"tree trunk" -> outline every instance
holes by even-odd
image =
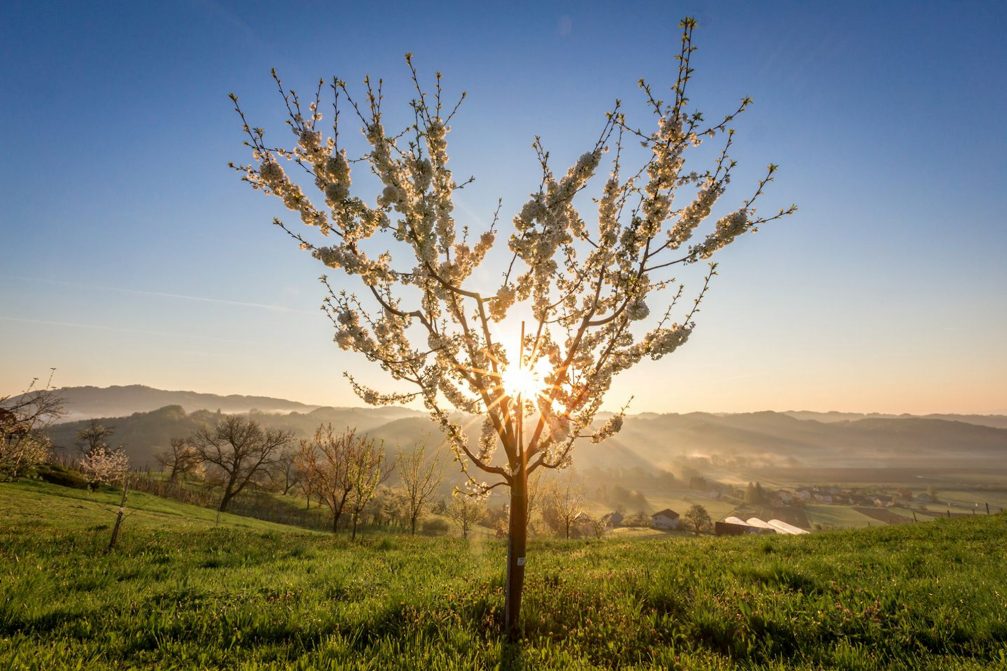
[[[339,513],[334,512],[332,520],[332,531],[334,535],[337,534],[338,525],[339,517],[340,517]]]
[[[218,507],[218,513],[226,512],[227,507],[233,495],[232,495],[230,491],[225,491],[223,495],[220,503]]]
[[[412,515],[410,519],[411,525],[411,535],[415,535],[416,531],[417,515]]]
[[[505,630],[507,638],[511,641],[517,641],[520,637],[519,621],[525,569],[525,559],[527,539],[527,472],[522,468],[515,476],[510,488],[511,496],[510,507],[507,576],[505,600]]]
[[[359,514],[354,510],[352,517],[352,523],[351,540],[355,540],[357,529]]]

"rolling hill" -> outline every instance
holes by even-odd
[[[188,391],[169,391],[139,385],[101,387],[91,386],[65,387],[58,390],[58,394],[63,398],[66,412],[63,421],[71,421],[100,417],[120,417],[137,413],[148,412],[172,405],[179,406],[187,412],[202,410],[219,410],[225,413],[244,413],[253,410],[268,412],[309,412],[320,407],[282,399],[257,396],[233,395],[221,395]]]
[[[806,479],[810,472],[821,471],[823,482],[831,469],[907,469],[930,473],[936,470],[1007,474],[1007,429],[945,418],[877,415],[821,421],[788,413],[764,412],[734,414],[682,413],[629,415],[620,434],[600,445],[585,443],[576,450],[573,464],[579,472],[658,474],[669,471],[684,479],[696,474],[736,481],[786,476],[789,471]],[[155,467],[154,455],[167,447],[171,438],[189,436],[199,425],[214,422],[218,412],[247,412],[269,427],[291,430],[298,438],[308,437],[319,425],[331,423],[335,428],[352,427],[382,441],[393,452],[422,443],[434,447],[442,445],[435,425],[421,412],[406,408],[317,408],[279,399],[170,392],[141,387],[92,388],[80,387],[69,389],[65,395],[71,416],[91,415],[99,408],[143,408],[161,398],[181,401],[151,410],[136,410],[124,416],[103,415],[100,421],[114,430],[113,445],[123,445],[136,467]],[[73,455],[77,434],[88,422],[81,419],[53,425],[49,432],[56,446]],[[480,423],[463,421],[469,428],[470,441],[475,445]],[[458,468],[444,457],[445,475],[453,480]],[[264,412],[263,407],[280,408],[281,412]],[[136,398],[130,401],[130,390],[136,391]]]

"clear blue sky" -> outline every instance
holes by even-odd
[[[140,384],[225,393],[267,394],[320,403],[357,404],[339,372],[370,370],[332,344],[330,327],[319,311],[321,267],[268,225],[276,206],[247,188],[225,164],[248,158],[226,93],[235,91],[255,121],[279,135],[281,106],[268,75],[274,65],[292,86],[306,91],[320,75],[356,82],[366,73],[386,77],[388,106],[407,100],[403,53],[412,51],[422,71],[442,70],[450,91],[468,90],[470,99],[454,126],[454,166],[478,181],[463,193],[461,209],[478,228],[502,195],[506,221],[538,181],[529,141],[539,133],[561,165],[589,147],[612,100],[618,96],[640,110],[635,80],[644,77],[660,88],[672,84],[680,17],[698,17],[694,102],[712,116],[749,94],[756,104],[738,123],[738,196],[770,160],[783,166],[766,206],[799,203],[799,215],[740,241],[727,252],[693,340],[675,356],[624,377],[609,397],[614,407],[636,392],[635,410],[663,411],[780,409],[1007,412],[1007,130],[1007,4],[1001,2],[515,3],[484,10],[478,4],[146,2],[44,3],[6,1],[0,9],[0,194],[0,396],[56,366],[59,384]]]

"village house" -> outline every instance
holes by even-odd
[[[652,523],[652,527],[658,529],[667,530],[678,529],[680,524],[680,514],[670,509],[665,509],[656,513],[651,516]]]

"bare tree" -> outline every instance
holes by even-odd
[[[33,473],[36,468],[47,460],[51,446],[48,438],[43,432],[45,428],[63,414],[63,401],[58,392],[51,384],[55,369],[52,369],[45,386],[39,386],[37,378],[33,379],[26,389],[14,397],[0,397],[0,477],[13,480]]]
[[[571,535],[571,530],[578,515],[582,510],[584,499],[582,492],[572,479],[568,477],[560,481],[555,481],[547,483],[542,494],[541,513],[546,525],[555,533],[569,539]]]
[[[101,448],[109,449],[110,445],[109,440],[114,433],[113,429],[102,424],[96,419],[91,419],[88,425],[77,433],[77,446],[83,456],[85,456],[91,452]]]
[[[297,485],[303,495],[304,495],[306,504],[305,510],[310,510],[312,497],[315,495],[314,482],[308,475],[307,473],[304,473]],[[303,472],[303,466],[300,467]],[[319,501],[319,506],[322,504]]]
[[[356,440],[349,455],[348,479],[352,485],[348,500],[350,508],[352,530],[350,539],[355,539],[361,514],[375,493],[379,485],[386,480],[395,466],[386,468],[384,446],[369,437]]]
[[[527,525],[532,529],[533,533],[537,533],[536,513],[541,511],[542,497],[546,488],[543,482],[543,473],[545,472],[540,470],[530,475],[527,480],[526,493],[526,513]]]
[[[447,514],[460,528],[463,538],[467,538],[472,526],[484,517],[486,512],[486,506],[482,498],[463,492],[455,491],[447,508]]]
[[[602,538],[608,530],[608,525],[602,519],[598,519],[588,516],[582,516],[577,522],[577,524],[583,534],[589,534],[597,538]]]
[[[264,478],[277,453],[292,440],[292,432],[280,430],[264,430],[258,422],[236,415],[226,416],[213,427],[201,427],[190,440],[202,462],[210,465],[219,473],[223,486],[223,491],[217,512],[225,512],[231,500],[240,493],[251,483],[259,481]]]
[[[698,535],[703,531],[708,529],[712,524],[712,520],[708,512],[705,507],[699,504],[693,504],[686,512],[683,517],[684,522],[693,529],[694,533]]]
[[[304,475],[298,465],[298,451],[291,449],[286,449],[279,453],[270,472],[275,487],[282,495],[286,496],[292,489],[298,485]]]
[[[417,521],[428,502],[441,481],[440,469],[441,465],[439,460],[436,456],[430,459],[426,459],[425,446],[421,444],[408,453],[400,453],[398,460],[398,466],[399,476],[402,481],[405,492],[407,510],[411,534],[415,536]]]
[[[311,440],[301,440],[297,458],[298,467],[305,473],[302,484],[309,502],[313,493],[331,510],[333,533],[337,533],[339,522],[354,484],[350,476],[350,464],[356,446],[362,439],[357,437],[353,428],[338,434],[333,431],[332,424],[319,426]]]
[[[596,427],[593,423],[615,376],[644,360],[666,357],[687,341],[715,268],[712,264],[688,308],[677,307],[685,289],[670,275],[673,269],[708,260],[741,235],[795,211],[793,206],[770,216],[758,216],[754,207],[777,170],[774,164],[740,205],[701,230],[732,178],[733,119],[751,104],[747,98],[718,121],[707,123],[690,105],[686,90],[692,78],[693,19],[685,19],[671,101],[661,100],[645,82],[640,83],[654,124],[645,128],[627,120],[617,100],[592,146],[563,173],[555,173],[540,139],[533,143],[542,170],[538,187],[514,216],[507,261],[498,275],[482,267],[497,239],[498,216],[471,240],[469,227],[455,220],[455,192],[469,182],[456,180],[448,163],[447,134],[458,107],[446,101],[438,73],[433,90],[423,88],[410,56],[406,57],[416,90],[405,130],[386,130],[381,83],[365,78],[365,99],[355,100],[344,81],[333,78],[332,134],[322,134],[321,80],[312,99],[304,101],[274,74],[295,139],[289,148],[265,141],[265,131],[250,124],[232,93],[253,162],[233,166],[254,189],[276,197],[322,237],[309,239],[274,219],[299,245],[329,267],[360,280],[362,292],[338,291],[323,277],[330,295],[324,301],[340,347],[363,355],[408,389],[383,394],[349,376],[350,384],[366,403],[380,405],[420,400],[441,428],[473,490],[483,494],[496,487],[510,488],[505,624],[509,638],[517,637],[526,559],[528,475],[539,469],[565,468],[577,440],[601,441],[621,429],[622,411]],[[597,173],[605,152],[612,162],[597,199],[597,226],[589,226],[573,201]],[[352,156],[339,142],[339,102],[348,101],[368,144],[362,156]],[[351,190],[351,167],[378,178],[376,201],[368,202]],[[725,140],[710,165],[693,166],[693,149],[718,136]],[[460,419],[465,413],[483,417],[482,440],[470,446]],[[479,480],[469,469],[474,466],[492,481]],[[501,462],[492,458],[499,445],[506,454]],[[485,277],[501,277],[499,285],[488,285]],[[293,178],[282,165],[297,166]]]
[[[172,438],[169,448],[156,454],[155,458],[163,467],[169,471],[169,482],[175,483],[178,478],[195,473],[201,465],[200,455],[189,438]]]

